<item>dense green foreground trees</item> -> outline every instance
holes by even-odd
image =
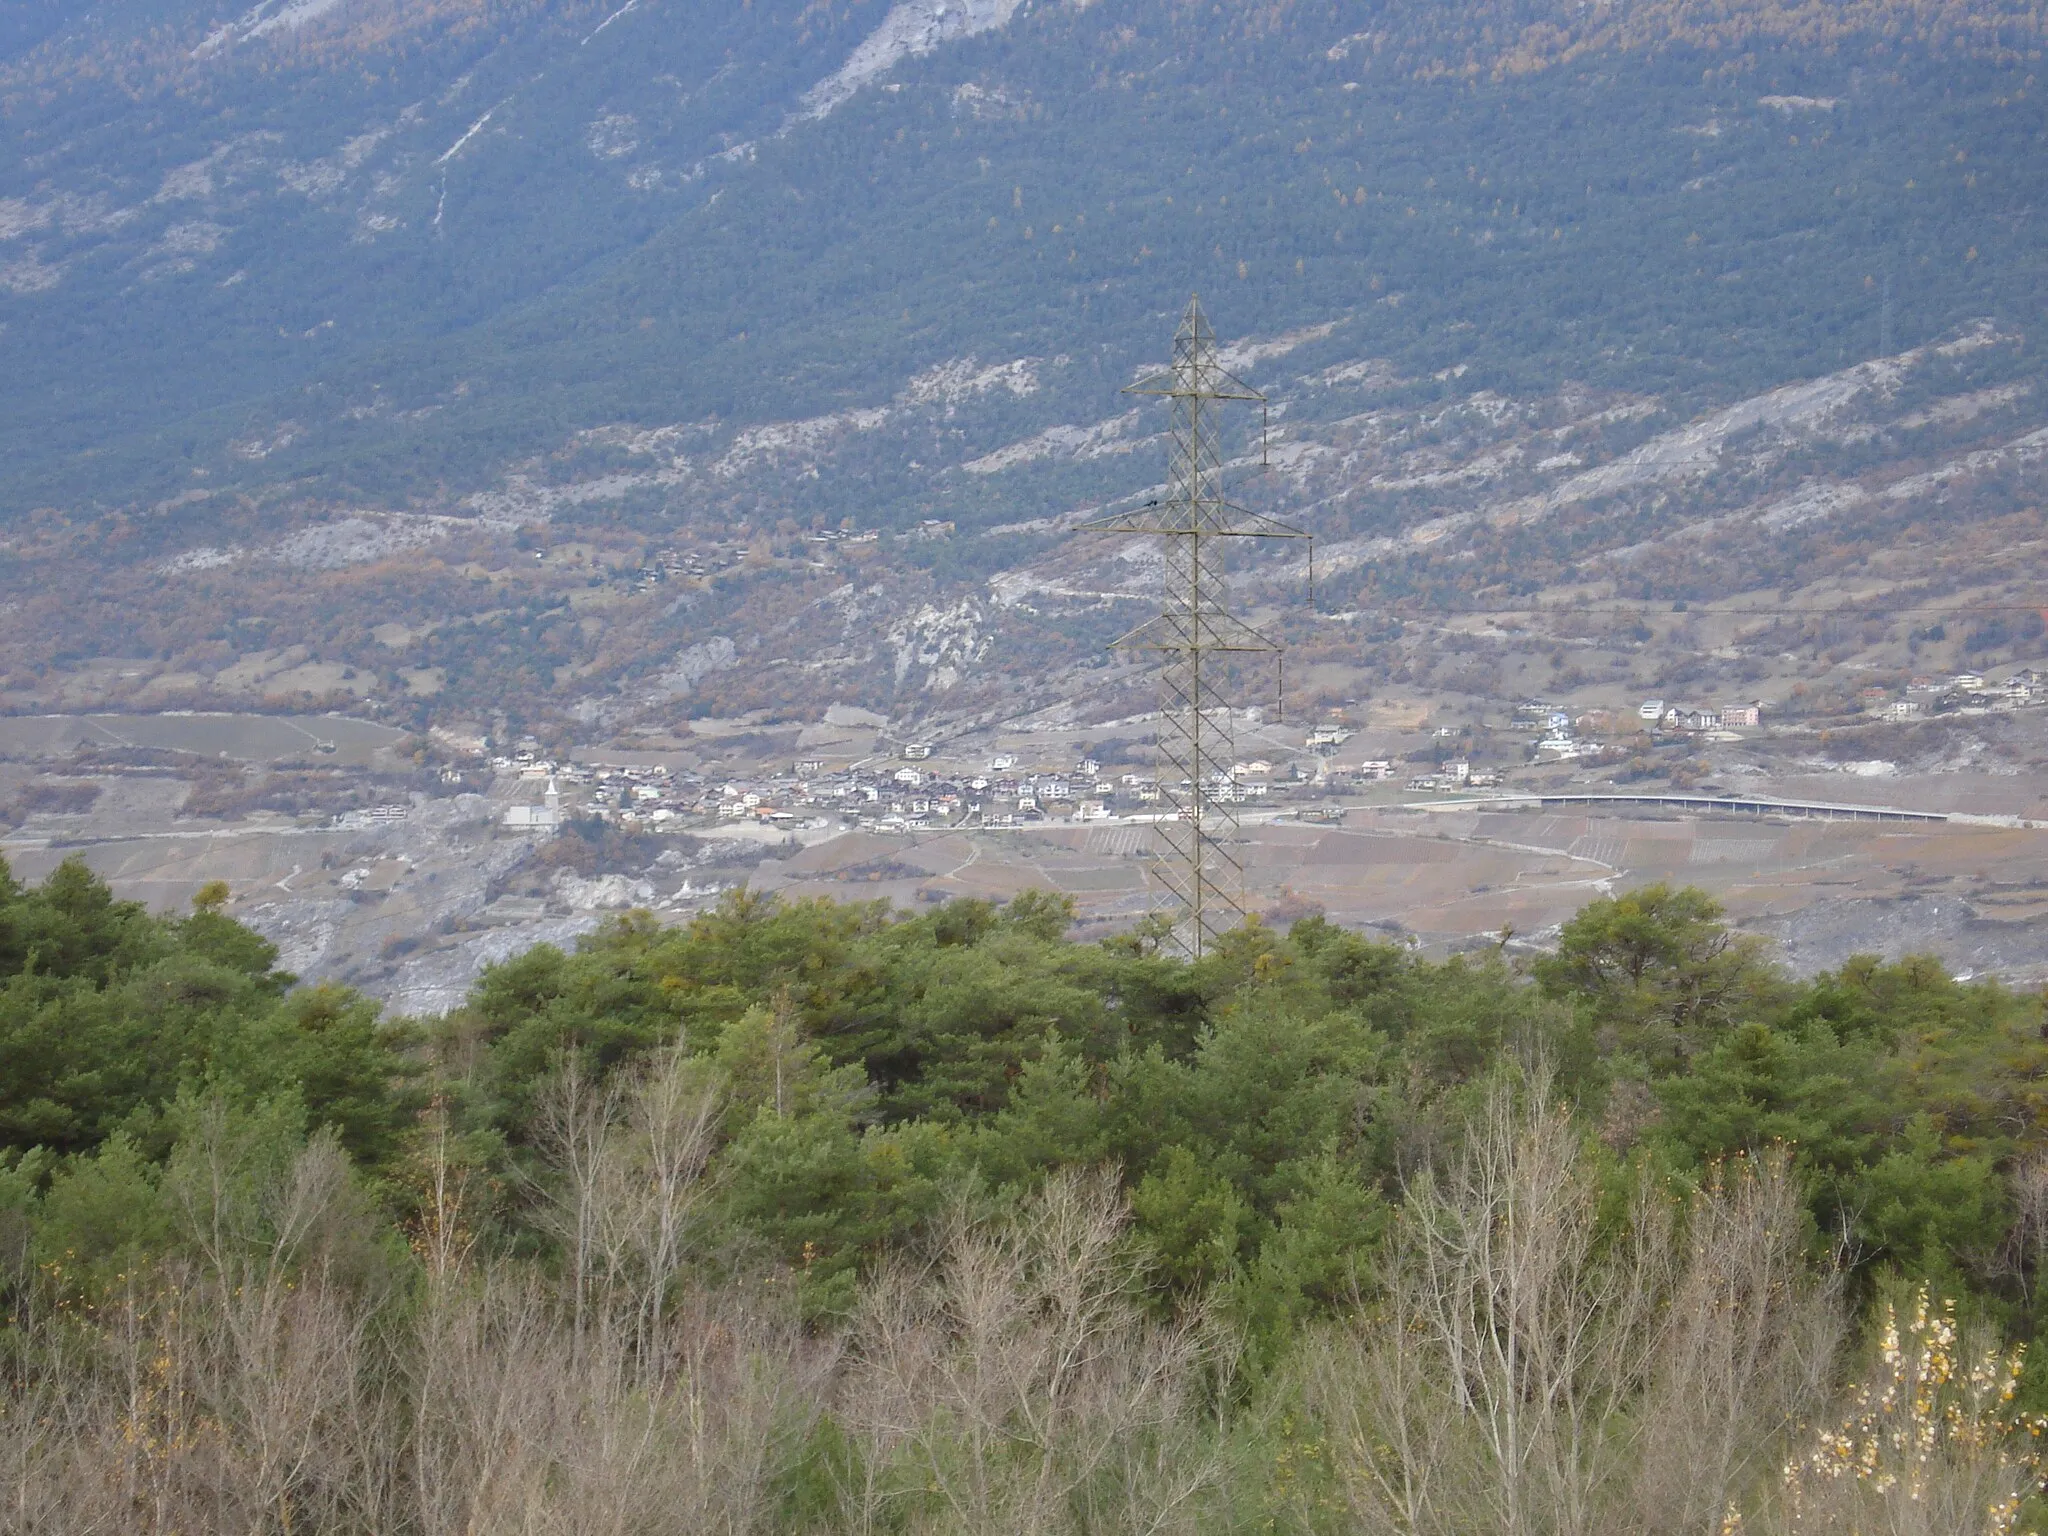
[[[1656,888],[1590,905],[1528,974],[1493,951],[1439,963],[1310,918],[1284,935],[1251,925],[1192,967],[1161,956],[1151,934],[1072,945],[1059,898],[953,903],[919,915],[737,895],[684,930],[625,918],[569,954],[543,947],[496,969],[444,1020],[395,1025],[343,990],[293,987],[268,945],[205,904],[183,919],[152,918],[69,864],[38,889],[0,888],[0,1274],[5,1530],[824,1530],[1947,1531],[2012,1529],[2036,1475],[2030,1413],[2048,1388],[2014,1350],[2035,1332],[2048,1207],[2043,1000],[1911,960],[1793,981],[1694,892]]]

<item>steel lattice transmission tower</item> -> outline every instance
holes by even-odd
[[[1162,817],[1156,824],[1159,857],[1154,867],[1154,907],[1172,919],[1172,942],[1193,959],[1246,915],[1232,771],[1236,753],[1228,670],[1234,656],[1270,654],[1278,661],[1282,646],[1228,612],[1221,541],[1238,538],[1309,538],[1303,531],[1230,504],[1223,496],[1219,406],[1228,401],[1261,406],[1261,464],[1264,460],[1264,395],[1226,371],[1198,299],[1190,299],[1177,333],[1170,369],[1126,388],[1126,393],[1164,397],[1171,406],[1171,459],[1167,494],[1160,500],[1083,525],[1083,530],[1155,537],[1164,555],[1164,593],[1160,613],[1113,643],[1115,648],[1154,653],[1159,657],[1160,720],[1157,755]]]

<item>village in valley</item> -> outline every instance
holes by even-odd
[[[1150,681],[1112,671],[1047,679],[1016,703],[928,700],[892,713],[852,703],[747,711],[668,706],[581,733],[529,730],[504,717],[409,730],[349,713],[18,714],[0,721],[1,848],[18,877],[33,880],[80,853],[124,895],[175,908],[208,879],[228,881],[234,914],[273,940],[295,974],[347,981],[410,1013],[450,1007],[485,969],[541,942],[562,945],[635,910],[682,923],[742,887],[791,899],[880,900],[901,911],[1051,888],[1073,899],[1079,936],[1126,932],[1157,900],[1159,830],[1190,786],[1162,782]],[[1441,952],[1480,942],[1541,946],[1590,895],[1660,878],[1702,885],[1797,963],[1831,964],[1857,946],[1940,947],[1958,962],[2048,977],[2048,890],[2036,873],[2048,831],[2048,670],[2024,650],[1973,671],[1782,661],[1742,689],[1723,668],[1694,695],[1642,686],[1649,666],[1576,680],[1552,667],[1557,692],[1504,696],[1373,675],[1325,648],[1289,700],[1209,713],[1221,751],[1203,801],[1226,817],[1250,912],[1280,924],[1313,910]],[[1527,688],[1545,674],[1537,651],[1506,685]],[[720,676],[744,685],[748,661],[732,654]]]
[[[1145,715],[1084,731],[974,732],[962,741],[897,740],[878,715],[835,708],[837,724],[796,733],[799,751],[807,738],[816,754],[770,763],[680,769],[657,753],[624,754],[631,762],[595,750],[555,762],[530,745],[488,757],[507,831],[550,832],[580,817],[637,830],[709,834],[749,827],[809,836],[846,831],[912,833],[938,829],[994,830],[1156,820],[1162,815],[1160,782],[1151,768],[1106,763],[1093,754],[1095,741],[1129,730],[1146,740],[1157,721]],[[1236,710],[1230,725],[1251,749],[1209,788],[1211,801],[1254,813],[1327,815],[1363,793],[1384,804],[1390,791],[1467,794],[1512,793],[1517,771],[1572,767],[1597,772],[1659,752],[1806,734],[1807,727],[1771,723],[1766,702],[1695,705],[1650,697],[1635,708],[1573,710],[1540,700],[1520,702],[1493,730],[1438,726],[1398,756],[1348,750],[1369,710],[1330,708],[1321,724],[1292,728],[1267,722],[1261,709]],[[1976,673],[1913,677],[1901,687],[1860,690],[1855,707],[1866,720],[1893,724],[2048,706],[2048,672],[2024,667],[1994,681]],[[1458,754],[1476,740],[1485,744],[1484,756]]]

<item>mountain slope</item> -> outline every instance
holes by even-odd
[[[403,721],[590,736],[707,711],[807,711],[838,699],[905,716],[1013,709],[1091,690],[1089,709],[1131,712],[1099,650],[1150,598],[1142,554],[1071,540],[1073,520],[1157,481],[1165,445],[1118,388],[1159,359],[1187,291],[1200,289],[1243,371],[1273,396],[1272,474],[1258,474],[1243,437],[1242,491],[1323,538],[1319,618],[1298,609],[1306,568],[1251,564],[1241,579],[1301,652],[1304,695],[1356,696],[1393,679],[1492,698],[1575,686],[1791,687],[1792,670],[1966,663],[1970,622],[1930,643],[1908,619],[1867,636],[1797,615],[1879,592],[1922,603],[2028,604],[2040,573],[2039,314],[2048,292],[2039,13],[1995,4],[1347,5],[1314,0],[1202,11],[1157,0],[753,0],[555,0],[297,0],[236,11],[198,0],[133,0],[20,14],[0,78],[11,157],[0,162],[0,706],[351,707]],[[1795,617],[1650,625],[1617,604],[1731,602]]]
[[[1209,292],[1243,330],[1273,334],[1371,308],[1375,350],[1420,375],[1461,364],[1506,387],[1555,377],[1721,398],[1938,335],[1978,316],[2022,324],[2048,292],[2035,221],[2043,169],[2038,14],[2017,8],[1876,4],[1830,10],[1826,36],[1797,10],[1278,4],[1209,15],[1152,0],[1075,4],[645,0],[637,4],[267,4],[237,16],[197,2],[88,6],[55,36],[24,24],[5,85],[14,170],[0,190],[0,274],[8,500],[66,508],[229,484],[423,505],[604,421],[769,420],[881,402],[897,382],[952,357],[1068,354],[1105,388],[1156,345],[1162,318],[1191,287]]]

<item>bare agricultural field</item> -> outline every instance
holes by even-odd
[[[0,716],[0,757],[34,760],[68,758],[82,748],[152,749],[253,762],[269,762],[314,758],[339,766],[368,767],[406,735],[394,727],[341,716],[193,712],[161,714],[87,714]]]
[[[5,846],[6,861],[17,878],[33,883],[45,878],[65,857],[79,856],[124,899],[142,901],[154,909],[173,910],[184,906],[200,887],[213,880],[226,880],[237,894],[270,889],[320,861],[322,852],[343,842],[342,835],[280,823],[265,827],[243,827],[203,833],[160,833],[77,842],[61,839],[10,840]]]

